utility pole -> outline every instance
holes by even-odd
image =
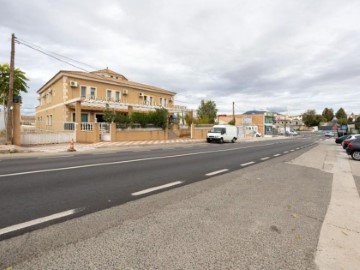
[[[235,126],[235,115],[234,102],[233,103],[233,120]]]
[[[7,130],[6,135],[7,133],[7,144],[13,144],[13,108],[14,88],[14,68],[15,48],[15,37],[14,33],[12,33],[11,40],[11,49],[10,64],[9,85],[9,90],[7,104]]]

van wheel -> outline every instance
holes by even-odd
[[[219,144],[220,143],[221,145],[224,141],[223,138],[220,138]]]
[[[354,160],[358,160],[359,162],[360,158],[360,152],[358,151],[354,151],[351,155]]]
[[[235,143],[236,139],[234,138],[230,141],[233,143]]]

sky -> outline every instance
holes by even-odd
[[[23,94],[22,114],[34,114],[38,103],[36,91],[60,70],[82,70],[91,71],[108,68],[122,74],[130,80],[163,88],[177,93],[174,104],[196,110],[202,100],[215,102],[219,114],[232,114],[233,102],[237,114],[252,110],[263,110],[292,115],[300,114],[312,109],[321,114],[324,108],[332,108],[335,112],[342,107],[347,114],[360,114],[359,97],[360,75],[360,0],[354,0],[187,0],[108,0],[104,1],[86,0],[33,1],[23,0],[0,0],[0,63],[10,63],[10,41],[13,32],[18,40],[53,53],[76,60],[72,66],[43,54],[22,44],[16,44],[15,66],[25,72],[29,80],[28,94]]]

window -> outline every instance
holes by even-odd
[[[159,101],[160,106],[163,106],[163,98],[160,98],[160,103]]]
[[[48,126],[52,126],[52,115],[47,115],[46,118],[46,125]]]
[[[52,90],[50,89],[47,94],[46,102],[49,103],[53,102],[52,101]]]
[[[149,104],[152,105],[153,105],[153,97],[150,97],[149,100]]]
[[[88,122],[89,117],[88,114],[89,113],[82,113],[81,116],[81,122]],[[76,122],[75,112],[74,114],[73,112],[72,117],[72,121],[75,122]]]
[[[95,99],[96,97],[96,88],[92,87],[90,89],[90,95],[92,99]]]
[[[86,96],[86,86],[81,86],[81,97],[85,98]]]
[[[107,90],[107,92],[106,97],[107,101],[111,101],[112,91],[111,90]]]
[[[115,101],[118,102],[120,101],[120,91],[116,91],[115,94]]]

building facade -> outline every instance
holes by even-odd
[[[36,108],[36,128],[39,130],[60,131],[74,129],[75,123],[100,123],[104,121],[104,110],[107,108],[117,113],[129,114],[136,111],[141,112],[153,111],[157,108],[165,108],[171,113],[176,113],[187,109],[186,108],[174,106],[174,100],[175,92],[148,85],[130,81],[124,76],[109,69],[91,72],[71,71],[60,71],[37,91],[38,95],[39,104]]]
[[[235,115],[235,126],[243,126],[245,136],[248,135],[254,134],[257,132],[261,133],[264,136],[271,136],[275,133],[273,129],[275,121],[276,114],[271,112],[261,111],[249,111],[242,114]],[[218,115],[218,122],[221,124],[226,124],[233,120],[233,115]]]

